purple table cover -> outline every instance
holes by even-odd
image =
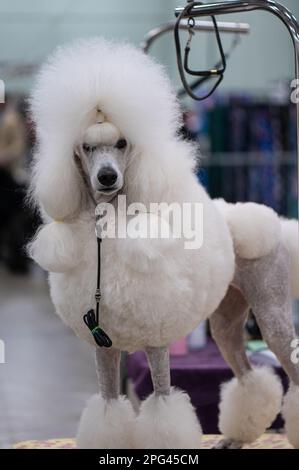
[[[199,351],[190,352],[184,356],[170,356],[171,378],[172,385],[184,390],[189,394],[192,403],[195,408],[205,434],[214,434],[219,433],[218,426],[218,413],[219,393],[220,385],[224,382],[228,381],[233,375],[230,369],[222,357],[217,347],[213,341],[209,341],[206,347]],[[135,391],[140,400],[145,399],[153,391],[149,368],[147,362],[144,352],[139,351],[127,356],[127,365],[128,375],[131,379],[133,383]],[[286,391],[288,382],[287,378],[281,367],[274,367],[276,371],[281,378]],[[265,360],[261,358],[259,354],[255,354],[254,358],[250,358],[253,364],[265,364]],[[278,428],[283,427],[283,420],[278,416],[272,427]]]

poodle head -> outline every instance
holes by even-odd
[[[132,147],[129,142],[115,125],[105,120],[103,113],[99,112],[101,116],[101,121],[89,126],[83,134],[75,148],[75,157],[79,166],[80,170],[84,173],[83,178],[92,193],[93,199],[97,202],[106,201],[114,197],[123,187],[125,171],[130,160]]]
[[[42,212],[54,219],[64,220],[73,219],[87,202],[87,182],[96,200],[111,197],[124,186],[127,188],[128,163],[134,162],[130,167],[135,169],[133,186],[138,178],[142,187],[155,188],[161,184],[166,172],[162,170],[164,156],[173,153],[165,150],[171,145],[176,146],[178,128],[181,126],[181,113],[176,97],[169,80],[162,67],[138,49],[130,45],[110,42],[100,38],[81,40],[69,46],[59,48],[42,68],[31,97],[31,114],[36,126],[37,146],[34,160],[31,192],[33,201],[37,203]],[[133,154],[139,158],[131,159]]]

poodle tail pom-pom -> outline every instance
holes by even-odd
[[[229,227],[233,241],[236,254],[243,259],[257,259],[267,255],[278,245],[281,239],[281,225],[278,215],[271,208],[261,204],[251,203],[238,203],[234,204],[228,203],[222,199],[214,200],[214,202],[224,217]]]
[[[80,261],[80,253],[78,253],[78,244],[76,243],[75,236],[74,227],[67,223],[54,221],[40,228],[31,242],[27,245],[27,251],[30,257],[46,271],[62,273],[73,269]]]

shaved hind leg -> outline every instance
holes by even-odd
[[[295,329],[293,323],[290,296],[289,261],[288,254],[283,246],[279,246],[277,250],[269,255],[257,261],[241,260],[238,261],[240,285],[245,297],[252,309],[264,339],[267,343],[269,347],[276,355],[292,382],[299,385],[299,365],[294,364],[291,360],[291,343],[296,337]]]
[[[239,264],[240,280],[241,287],[247,300],[251,306],[263,336],[269,347],[276,355],[282,366],[290,378],[290,388],[285,398],[283,410],[286,423],[286,428],[289,440],[295,447],[299,448],[299,364],[292,360],[292,344],[296,336],[292,318],[290,299],[289,258],[286,248],[281,245],[276,251],[257,262],[240,260]]]
[[[246,355],[243,338],[244,332],[244,325],[247,317],[248,309],[248,305],[240,290],[234,286],[230,286],[228,292],[218,308],[210,319],[210,323],[212,335],[220,350],[224,358],[233,371],[236,377],[241,380],[243,375],[250,371],[251,367]],[[217,444],[216,448],[238,448],[242,447],[242,443],[227,436]]]
[[[243,295],[239,289],[230,285],[228,292],[218,308],[210,319],[212,335],[218,346],[224,358],[232,369],[237,378],[241,378],[243,374],[251,369],[251,367],[246,355],[243,338],[244,334],[244,325],[246,321],[248,312],[248,305]]]

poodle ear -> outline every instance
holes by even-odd
[[[55,145],[52,143],[45,145],[41,144],[35,157],[35,163],[33,169],[32,192],[34,198],[45,212],[53,219],[61,221],[74,217],[78,212],[84,201],[84,185],[74,158],[73,149]],[[48,137],[47,141],[51,140]]]

